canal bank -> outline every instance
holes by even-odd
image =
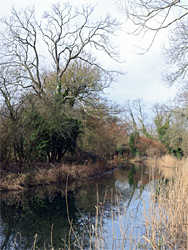
[[[117,168],[120,164],[113,161],[109,162],[101,161],[95,163],[79,164],[48,163],[22,164],[21,166],[15,163],[11,164],[4,169],[2,167],[0,170],[1,181],[0,186],[0,191],[16,191],[28,189],[32,187],[42,186],[54,184],[62,184],[66,183],[68,177],[69,182],[80,181],[85,181],[83,180],[89,178],[103,174],[108,171]]]

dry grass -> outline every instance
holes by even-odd
[[[62,183],[60,184],[66,183],[67,176],[69,176],[69,182],[76,180],[82,180],[86,178],[102,174],[106,171],[112,169],[117,166],[113,164],[102,162],[97,162],[95,163],[89,163],[86,165],[62,164],[58,163],[54,164],[41,164],[29,165],[20,167],[16,166],[17,167],[13,166],[9,169],[5,171],[1,170],[1,176],[0,191],[11,191],[22,190],[27,188],[36,186],[49,185],[53,183]]]
[[[182,160],[180,160],[177,158],[171,155],[167,154],[159,158],[153,157],[155,158],[149,158],[144,162],[147,163],[149,165],[160,167],[173,167],[171,168],[181,166],[186,159]]]
[[[181,160],[173,156],[167,154],[159,158],[148,158],[145,162],[145,164],[149,166],[153,166],[159,169],[159,170],[165,178],[169,179],[176,175],[176,170],[177,168],[181,168],[185,165],[188,164],[188,159],[185,159]]]
[[[156,188],[156,191],[150,205],[149,211],[147,211],[146,222],[146,226],[147,232],[145,236],[145,243],[149,244],[151,249],[188,249],[188,180],[188,160],[186,159],[181,161],[168,156],[160,160],[161,166],[166,167],[173,166],[174,171],[174,175],[168,182],[164,180],[159,182]],[[157,202],[157,207],[156,204],[156,200]]]
[[[181,167],[184,163],[187,160],[181,160],[176,157],[166,154],[167,155],[165,155],[160,158],[159,157],[158,164],[159,166],[164,167]]]

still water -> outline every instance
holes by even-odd
[[[1,194],[0,213],[0,244],[1,250],[21,249],[52,249],[52,245],[56,249],[139,249],[139,238],[144,231],[144,211],[147,211],[149,204],[149,197],[152,193],[154,189],[155,183],[154,179],[159,177],[152,167],[129,165],[131,166],[121,167],[96,178],[87,180],[80,184],[68,185],[68,192],[65,186],[49,186],[36,188],[26,192],[11,192]]]

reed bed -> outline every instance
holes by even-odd
[[[169,173],[169,169],[173,170],[173,174],[171,173],[171,178],[167,180],[167,179],[160,180],[157,184],[153,196],[151,200],[149,210],[145,213],[146,229],[146,233],[143,237],[146,245],[151,248],[147,249],[188,249],[188,159],[180,160],[170,156],[166,156],[160,160],[159,166],[166,177]]]

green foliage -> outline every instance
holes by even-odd
[[[182,149],[180,148],[179,147],[176,151],[176,154],[177,158],[181,159],[184,154]]]
[[[117,146],[116,151],[117,152],[121,155],[123,155],[123,153],[125,150],[125,146],[123,145],[119,145],[121,146]]]
[[[146,130],[144,134],[146,137],[146,138],[153,139],[153,138]]]
[[[139,132],[134,132],[136,133],[133,133],[130,135],[129,144],[130,149],[133,154],[134,157],[136,154],[136,150],[137,152],[136,148],[136,144],[138,140],[139,136]]]
[[[182,149],[179,147],[174,148],[170,147],[169,149],[169,153],[175,156],[180,159],[182,158],[184,154]]]
[[[132,133],[130,136],[129,145],[132,152],[134,151],[134,137]]]
[[[128,177],[129,185],[132,186],[134,182],[134,177],[136,174],[136,170],[135,165],[132,165],[132,167],[128,175]]]
[[[4,159],[9,155],[9,159],[16,160],[23,162],[50,161],[60,161],[66,152],[70,152],[73,153],[76,147],[78,135],[82,132],[82,125],[80,120],[69,113],[65,113],[63,106],[55,98],[44,102],[44,100],[40,100],[32,97],[30,100],[28,99],[24,106],[20,110],[16,121],[9,119],[5,119],[4,125],[7,129],[5,136],[3,138],[5,141],[3,145],[2,152],[6,153]],[[9,139],[9,145],[5,142]],[[0,130],[3,131],[4,127]]]
[[[51,116],[48,115],[47,118],[45,113],[41,113],[36,110],[26,111],[25,124],[25,128],[30,131],[30,139],[25,141],[25,145],[30,156],[30,158],[44,160],[48,158],[50,161],[61,160],[64,154],[68,151],[73,152],[76,146],[77,137],[81,131],[81,122],[77,119],[70,117],[66,116],[63,112],[59,114],[55,113]]]
[[[170,126],[168,122],[167,124],[164,124],[164,125],[157,128],[157,131],[159,136],[159,140],[166,146],[170,145],[169,144],[169,139],[168,141],[169,137],[168,139],[168,133],[167,133]]]
[[[141,153],[138,151],[136,151],[136,156],[139,157],[141,156]]]

